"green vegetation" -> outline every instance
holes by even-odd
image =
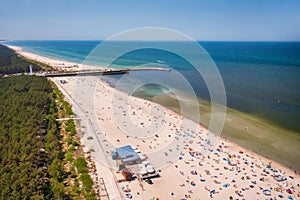
[[[56,185],[55,181],[61,180],[61,171],[56,171],[53,169],[60,169],[59,159],[61,158],[61,154],[58,131],[59,125],[53,122],[55,110],[55,105],[52,99],[52,89],[47,79],[39,77],[29,76],[19,76],[15,77],[0,78],[0,102],[1,106],[0,113],[0,144],[1,148],[0,159],[0,185],[1,199],[22,199],[25,197],[35,199],[52,199],[56,194],[53,189]]]
[[[72,115],[73,113],[73,112],[70,106],[66,101],[65,103],[64,101],[63,106],[65,110],[67,115]]]
[[[63,96],[57,88],[50,82],[46,78],[33,76],[10,76],[12,77],[0,78],[0,147],[0,199],[95,199],[95,194],[92,188],[93,183],[88,173],[87,162],[82,158],[83,153],[76,132],[74,120],[70,120],[65,123],[61,123],[55,120],[63,116],[71,117],[67,109],[71,109],[70,105],[63,100]]]
[[[82,173],[80,176],[80,180],[82,181],[83,185],[84,188],[86,193],[87,193],[91,192],[93,183],[91,178],[90,178],[89,174],[85,173]]]
[[[66,128],[65,128],[67,132],[68,132],[70,136],[74,136],[76,132],[74,121],[75,120],[69,119],[66,123]]]
[[[87,199],[92,200],[96,199],[95,197],[95,193],[92,188],[93,182],[88,173],[88,164],[82,156],[83,155],[82,148],[80,145],[79,139],[76,133],[76,128],[75,123],[73,119],[70,119],[61,124],[61,134],[63,137],[64,155],[65,155],[64,159],[65,167],[64,171],[69,175],[64,179],[65,185],[64,190],[68,197],[72,199]],[[58,110],[57,114],[60,118],[67,117],[71,117],[73,114],[71,107],[63,98],[64,98],[62,94],[54,84],[52,85],[56,102]]]
[[[86,166],[87,168],[87,163],[84,158],[80,157],[78,157],[74,162],[74,164],[77,169],[79,173],[87,173]]]
[[[40,67],[45,67],[45,65],[41,66],[41,64],[39,63],[30,61],[24,58],[17,54],[11,49],[5,46],[0,44],[0,74],[7,74],[22,73],[29,72],[29,66],[31,63],[33,71],[39,71],[43,68]]]
[[[77,170],[80,175],[79,180],[82,182],[86,198],[89,199],[95,199],[94,195],[95,196],[93,191],[92,190],[93,182],[88,173],[87,167],[87,163],[84,158],[80,157],[78,157],[74,162],[75,167],[76,165]]]

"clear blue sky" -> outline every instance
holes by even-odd
[[[142,27],[147,27],[151,26],[169,28],[182,32],[197,40],[284,40],[300,40],[300,0],[189,0],[109,0],[105,1],[97,0],[53,0],[49,1],[43,0],[0,0],[0,39],[71,39],[100,40],[128,29]]]

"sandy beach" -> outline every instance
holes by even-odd
[[[131,199],[213,199],[300,199],[300,176],[291,169],[243,148],[219,136],[216,144],[209,139],[211,135],[206,128],[171,111],[158,104],[131,96],[110,86],[98,77],[90,76],[77,76],[75,77],[51,78],[72,105],[77,118],[80,118],[80,127],[76,127],[82,132],[82,141],[86,151],[92,150],[92,157],[97,167],[97,176],[94,180],[103,178],[110,199],[126,199],[131,195]],[[137,179],[132,181],[117,183],[121,175],[116,169],[115,161],[112,160],[110,152],[116,148],[127,145],[131,145],[137,148],[143,153],[159,172],[160,177],[152,179],[153,185]],[[22,51],[20,47],[10,47],[23,56],[29,59],[45,63],[57,69],[68,70],[80,69],[80,64],[57,60]],[[62,84],[61,80],[66,80]]]
[[[44,63],[51,66],[52,67],[57,70],[66,71],[72,71],[77,70],[81,67],[83,67],[82,64],[75,63],[57,59],[50,58],[48,57],[42,56],[25,51],[20,47],[14,46],[7,46],[12,49],[17,53],[22,56],[28,59],[39,62]]]

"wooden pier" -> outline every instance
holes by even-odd
[[[60,73],[62,72],[50,73],[43,74],[40,76],[49,77],[56,77],[73,76],[83,76],[83,75],[87,76],[91,76],[108,75],[115,75],[128,73],[129,70],[125,69],[124,70],[122,69],[123,70],[118,70],[100,71],[84,71],[72,72],[68,72]]]
[[[166,68],[129,68],[125,69],[120,69],[102,70],[92,70],[82,71],[64,72],[53,72],[40,74],[39,76],[50,77],[56,77],[75,76],[90,76],[109,75],[116,75],[128,73],[130,71],[170,71],[170,69]]]

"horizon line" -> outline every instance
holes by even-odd
[[[0,42],[22,41],[95,41],[99,42],[106,41],[105,39],[101,40],[97,39],[0,39]],[[193,41],[202,42],[300,42],[300,40],[195,40]],[[188,42],[190,41],[191,43],[191,40],[109,40],[107,41],[114,42]]]

